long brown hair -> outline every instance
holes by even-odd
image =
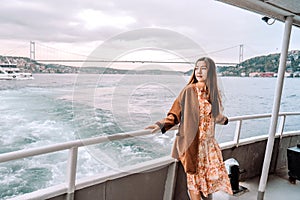
[[[217,80],[216,66],[214,61],[210,58],[206,57],[201,57],[203,58],[200,58],[196,61],[194,69],[192,74],[187,85],[196,83],[198,82],[195,75],[195,70],[196,66],[199,61],[203,61],[206,63],[208,70],[207,74],[207,78],[205,82],[207,88],[209,93],[209,100],[212,105],[212,115],[215,119],[218,116],[223,109],[222,104],[221,98],[218,87]]]

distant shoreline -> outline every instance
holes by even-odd
[[[68,73],[75,74],[81,73],[92,74],[137,74],[160,75],[170,75],[174,74],[177,75],[179,74],[190,75],[193,73],[193,69],[186,71],[176,71],[161,69],[146,69],[140,70],[122,69],[103,67],[99,66],[81,67],[70,66],[59,64],[50,64],[40,63],[34,60],[25,57],[5,56],[5,57],[0,55],[0,62],[7,62],[8,59],[10,63],[16,63],[17,67],[25,71],[30,72],[34,74],[39,73],[49,73],[64,74]],[[270,77],[269,74],[276,74],[278,70],[279,61],[280,53],[273,53],[275,54],[263,55],[248,59],[234,66],[217,66],[218,73],[225,77],[249,77],[254,76],[263,77]],[[286,65],[286,73],[290,73],[290,77],[300,77],[300,50],[292,50],[288,52],[288,57]]]

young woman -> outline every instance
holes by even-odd
[[[222,190],[232,195],[230,182],[224,164],[220,148],[214,137],[215,133],[215,123],[226,125],[228,120],[222,113],[222,104],[217,83],[216,67],[214,61],[206,56],[197,60],[193,73],[186,87],[181,92],[174,102],[166,117],[155,124],[147,127],[146,129],[150,129],[154,133],[160,130],[164,133],[175,125],[179,124],[178,132],[173,146],[172,157],[181,161],[187,176],[187,183],[190,196],[192,200],[198,200],[203,198],[208,199],[212,199],[212,193]]]

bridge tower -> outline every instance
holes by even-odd
[[[242,43],[239,47],[239,63],[243,62],[243,56],[244,46]]]
[[[30,41],[30,58],[31,60],[35,60],[35,42],[34,41]]]

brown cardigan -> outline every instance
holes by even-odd
[[[195,89],[194,91],[195,84],[190,84],[183,89],[175,100],[170,110],[165,118],[156,123],[160,128],[163,134],[164,133],[175,125],[180,123],[172,151],[172,157],[181,161],[184,167],[186,173],[192,174],[196,174],[197,161],[198,143],[198,139],[199,121],[199,103]],[[228,118],[220,114],[217,118],[213,120],[213,132],[214,130],[214,123],[227,124]]]

